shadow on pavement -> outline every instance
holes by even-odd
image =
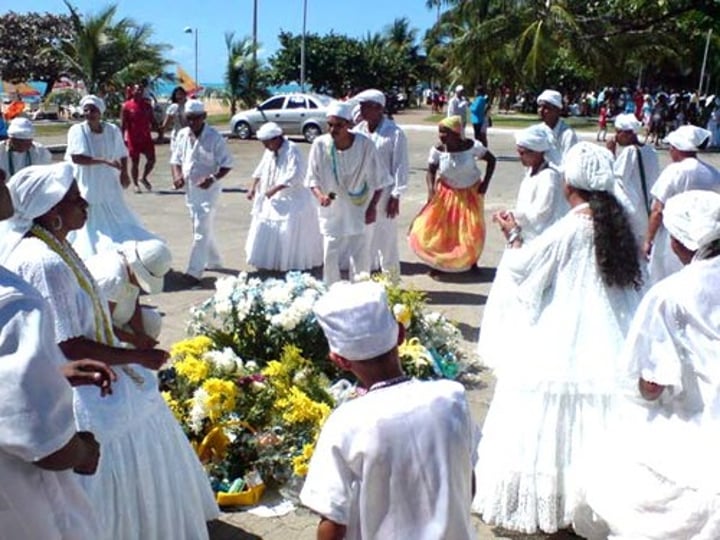
[[[463,322],[456,322],[456,326],[461,333],[463,337],[463,339],[467,341],[472,344],[476,343],[478,339],[479,332],[479,328]]]
[[[426,298],[428,304],[453,305],[465,305],[478,306],[485,305],[487,300],[487,296],[483,294],[444,290],[440,291],[434,290],[429,291],[424,291]]]
[[[241,528],[235,525],[217,520],[208,522],[208,529],[210,540],[262,540],[262,537],[248,532]]]
[[[181,272],[171,269],[165,276],[163,290],[163,292],[174,292],[191,289],[198,290],[214,290],[215,277],[204,276],[198,284],[190,283],[187,275]]]

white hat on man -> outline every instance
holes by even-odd
[[[7,132],[8,137],[16,139],[21,139],[28,140],[33,138],[34,134],[34,128],[32,123],[28,118],[22,117],[17,117],[12,119],[8,127]]]
[[[562,96],[559,91],[548,89],[542,92],[537,98],[537,102],[539,105],[546,104],[550,105],[558,109],[562,109],[563,107]]]
[[[122,244],[120,250],[125,257],[141,288],[148,293],[155,294],[162,292],[165,274],[170,270],[172,262],[172,255],[165,242],[157,239],[151,239],[142,241],[129,241]]]

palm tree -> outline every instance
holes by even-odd
[[[247,106],[254,104],[267,95],[267,72],[256,59],[257,47],[249,36],[236,40],[233,32],[227,32],[224,37],[228,54],[225,73],[225,87],[218,95],[230,104],[231,114],[236,114],[238,102],[242,102]]]

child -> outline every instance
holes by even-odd
[[[607,132],[608,110],[607,102],[603,102],[600,108],[599,112],[598,125],[599,129],[596,138],[597,141],[606,141]]]

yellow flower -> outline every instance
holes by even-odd
[[[217,378],[210,378],[203,382],[201,387],[207,394],[205,401],[205,405],[207,409],[210,420],[214,423],[222,419],[223,415],[230,413],[234,410],[238,393],[238,389],[234,382]]]
[[[202,335],[183,340],[174,344],[171,348],[170,355],[177,360],[181,360],[188,356],[197,358],[201,358],[203,354],[211,350],[213,346],[212,338]]]
[[[161,394],[167,405],[177,420],[182,423],[184,419],[184,412],[182,407],[178,401],[172,397],[171,393],[164,390]]]
[[[199,358],[191,356],[187,356],[184,360],[176,361],[173,365],[177,374],[184,377],[191,383],[198,383],[205,379],[208,376],[210,369],[209,363]]]
[[[419,368],[423,366],[431,365],[433,361],[430,353],[417,337],[414,337],[409,340],[406,339],[398,348],[398,353],[401,358],[410,358],[415,366]]]
[[[283,420],[291,424],[311,422],[318,426],[323,423],[330,413],[330,408],[327,404],[313,401],[301,390],[295,387],[291,387],[287,397],[278,399],[275,404],[276,408],[283,411],[282,416]]]
[[[294,474],[298,476],[302,477],[306,476],[309,468],[306,460],[303,455],[299,455],[292,458],[293,470]]]
[[[393,313],[397,321],[401,324],[406,328],[408,327],[411,321],[412,317],[412,312],[407,305],[403,304],[395,304],[393,307]]]

